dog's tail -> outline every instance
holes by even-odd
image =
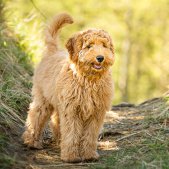
[[[54,17],[54,18],[51,23],[50,23],[48,28],[46,30],[46,37],[45,42],[47,47],[48,53],[49,51],[51,55],[52,54],[55,53],[58,48],[58,43],[57,41],[58,37],[58,33],[61,28],[66,24],[72,24],[73,22],[73,20],[71,16],[65,13],[62,13],[58,15]]]

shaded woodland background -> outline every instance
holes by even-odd
[[[36,65],[40,59],[42,51],[44,47],[43,40],[43,31],[48,20],[56,14],[65,11],[73,16],[75,23],[62,30],[61,35],[62,48],[67,40],[74,32],[93,27],[104,29],[109,32],[113,40],[115,48],[116,61],[113,69],[113,73],[115,84],[115,96],[114,103],[118,103],[123,101],[128,102],[133,102],[137,103],[149,98],[160,96],[168,90],[169,84],[169,15],[169,0],[144,0],[140,1],[132,0],[106,0],[102,1],[94,0],[73,0],[69,1],[43,0],[5,0],[4,3],[5,19],[8,26],[16,35],[19,40],[19,44],[28,54],[30,61]]]

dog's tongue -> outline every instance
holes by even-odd
[[[101,69],[102,67],[103,66],[99,65],[94,64],[94,68],[97,69]]]

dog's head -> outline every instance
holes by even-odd
[[[103,74],[103,72],[107,71],[112,64],[113,66],[114,60],[114,51],[112,41],[110,37],[107,32],[103,30],[91,29],[86,31],[75,34],[72,38],[69,39],[66,45],[66,47],[68,50],[70,57],[71,61],[75,64],[76,69],[80,72],[80,74],[88,75],[92,75]]]

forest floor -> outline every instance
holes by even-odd
[[[103,130],[99,137],[98,150],[100,157],[99,161],[95,162],[83,163],[78,163],[74,164],[64,163],[60,160],[60,149],[55,144],[51,142],[51,136],[50,132],[45,132],[44,143],[44,149],[40,150],[31,150],[25,147],[22,143],[20,136],[22,132],[21,130],[19,135],[14,132],[16,131],[6,132],[11,134],[7,137],[10,138],[10,142],[7,147],[6,151],[8,151],[11,157],[13,155],[13,159],[9,168],[20,169],[24,168],[29,169],[49,169],[70,168],[74,169],[99,168],[113,168],[117,169],[124,168],[134,168],[132,169],[141,168],[143,169],[148,168],[152,168],[156,169],[165,168],[169,168],[169,120],[166,116],[169,110],[168,106],[165,99],[159,98],[155,98],[138,105],[126,104],[126,103],[115,106],[112,107],[112,111],[108,112],[106,116]]]

